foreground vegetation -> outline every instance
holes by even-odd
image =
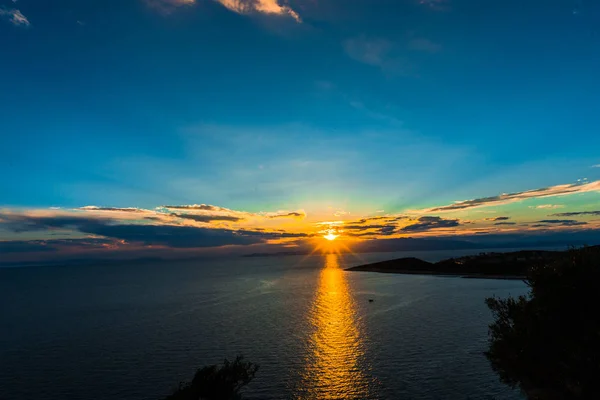
[[[549,400],[558,399],[600,399],[600,387],[598,379],[600,375],[600,246],[568,251],[564,256],[552,262],[532,266],[525,281],[531,289],[527,296],[505,299],[489,298],[485,301],[493,313],[495,320],[490,326],[490,336],[489,349],[485,354],[504,383],[521,389],[529,399]]]
[[[252,381],[259,367],[258,365],[244,361],[243,356],[239,356],[233,361],[224,360],[223,366],[213,365],[207,366],[202,368],[197,371],[192,381],[187,383],[180,383],[179,388],[171,395],[164,400],[237,400],[241,399],[240,390]]]

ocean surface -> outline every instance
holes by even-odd
[[[521,399],[519,393],[501,384],[483,355],[487,342],[487,327],[492,318],[483,301],[488,296],[520,295],[527,291],[522,281],[465,279],[450,277],[381,274],[365,272],[346,272],[342,269],[369,261],[415,256],[432,261],[480,251],[442,252],[341,255],[271,257],[73,267],[0,268],[0,400],[65,400],[162,399],[181,381],[190,379],[198,367],[242,354],[249,360],[261,365],[256,378],[244,391],[247,399]]]

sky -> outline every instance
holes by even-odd
[[[570,238],[593,242],[600,235],[600,3],[590,0],[483,1],[479,0],[55,0],[0,0],[0,167],[4,173],[0,190],[0,263],[93,257],[179,256],[304,250],[326,246],[401,250],[405,239],[520,240],[525,237]]]

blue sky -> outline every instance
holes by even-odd
[[[5,174],[0,192],[0,241],[21,243],[23,232],[14,232],[14,217],[47,212],[76,213],[86,206],[151,209],[165,205],[208,204],[231,211],[257,214],[302,211],[305,218],[297,230],[309,232],[313,223],[378,215],[413,215],[412,223],[424,216],[471,222],[481,220],[465,210],[446,217],[430,210],[461,201],[548,188],[544,195],[560,192],[556,185],[577,185],[577,191],[540,203],[535,196],[498,204],[487,210],[502,214],[505,210],[527,230],[548,215],[535,214],[538,205],[561,206],[562,213],[600,211],[597,183],[600,178],[600,119],[600,3],[585,0],[484,2],[468,0],[341,1],[337,0],[195,0],[60,1],[0,0],[0,35],[3,47],[0,69],[0,166]],[[598,216],[578,213],[580,225],[566,224],[569,229],[595,228]],[[27,240],[48,240],[47,226],[28,233]],[[90,234],[70,225],[68,237],[87,238]],[[238,232],[241,227],[224,225],[221,219],[217,228]],[[182,221],[160,221],[169,227],[181,225]],[[263,221],[253,221],[252,229],[262,229]],[[197,229],[218,229],[204,222]],[[104,235],[103,240],[128,240]],[[401,223],[394,233],[403,236]]]

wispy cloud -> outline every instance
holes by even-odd
[[[546,204],[542,204],[544,205],[533,206],[529,206],[529,208],[534,209],[556,209],[563,208],[566,206],[562,205]]]
[[[570,226],[585,225],[588,223],[586,222],[579,221],[573,220],[543,220],[539,221],[536,221],[542,224],[555,224],[563,226]]]
[[[17,26],[28,27],[31,25],[28,19],[22,14],[20,10],[16,9],[7,9],[0,6],[0,16],[8,19],[13,25]]]
[[[446,212],[463,210],[490,206],[503,205],[529,199],[551,197],[569,195],[577,193],[600,191],[600,180],[593,182],[558,185],[544,188],[520,192],[511,193],[507,193],[495,196],[479,198],[470,200],[460,201],[449,205],[423,210],[424,213],[437,212]]]
[[[440,217],[434,216],[426,216],[418,218],[418,222],[406,226],[401,229],[402,232],[421,232],[428,231],[433,229],[446,228],[456,227],[460,225],[459,221],[456,219],[445,219]]]
[[[428,53],[436,53],[440,51],[442,47],[441,45],[430,40],[425,38],[414,38],[409,41],[408,46],[409,49]]]
[[[143,209],[131,207],[122,208],[110,207],[86,206],[85,206],[80,208],[80,210],[93,211],[105,211],[124,212],[141,213],[146,212],[148,211]]]
[[[551,216],[565,217],[582,216],[600,216],[600,211],[583,211],[579,212],[569,212],[552,214]]]
[[[291,17],[298,23],[302,22],[301,17],[292,8],[287,5],[283,5],[277,0],[214,0],[217,1],[225,7],[230,10],[240,14],[245,14],[258,13]]]
[[[221,207],[211,205],[203,204],[194,204],[192,205],[165,205],[161,207],[164,208],[174,210],[189,210],[212,211],[219,211],[217,212],[223,211],[228,212],[233,210]]]
[[[202,222],[209,223],[215,221],[224,221],[237,222],[243,220],[243,218],[234,216],[224,215],[208,215],[186,214],[182,214],[172,213],[168,216],[179,218],[192,220],[198,222]]]
[[[196,4],[196,0],[143,0],[148,6],[158,11],[163,13],[168,14],[172,12],[176,9],[183,6],[190,6]]]
[[[302,219],[306,217],[306,213],[304,211],[290,212],[280,211],[282,212],[272,213],[266,213],[265,216],[272,219],[275,218],[295,218]]]
[[[419,4],[428,8],[435,11],[445,11],[449,10],[450,6],[450,1],[448,0],[417,0]]]
[[[510,217],[506,216],[498,216],[500,217],[486,218],[484,219],[487,221],[505,221],[510,219]]]
[[[297,218],[302,219],[306,217],[306,213],[304,210],[290,211],[264,212],[254,213],[243,211],[239,211],[212,205],[204,204],[195,204],[191,205],[165,205],[158,208],[159,211],[163,209],[177,211],[184,211],[192,213],[204,213],[214,215],[224,215],[235,216],[239,219],[243,219],[249,217],[266,218],[270,219],[279,218]]]
[[[206,226],[180,225],[155,221],[151,223],[139,223],[129,220],[122,220],[110,217],[97,217],[78,214],[64,215],[33,215],[13,213],[9,214],[0,214],[0,218],[4,228],[14,232],[29,232],[65,229],[80,233],[108,239],[120,240],[126,243],[133,243],[146,246],[162,246],[176,248],[195,248],[218,247],[230,245],[248,245],[264,243],[274,239],[309,237],[307,233],[287,232],[283,230],[271,231],[244,229],[230,229]]]
[[[9,241],[0,241],[0,253],[4,254],[13,253],[51,252],[55,252],[69,248],[85,248],[86,250],[95,249],[104,249],[116,246],[113,240],[106,239],[86,238],[84,239],[68,239],[46,240],[37,240],[25,241],[21,240]]]
[[[378,67],[383,71],[387,73],[400,74],[406,74],[409,69],[408,63],[403,58],[399,56],[396,47],[393,42],[382,38],[368,38],[364,36],[346,39],[342,44],[347,55],[351,58],[362,63],[373,66]]]

